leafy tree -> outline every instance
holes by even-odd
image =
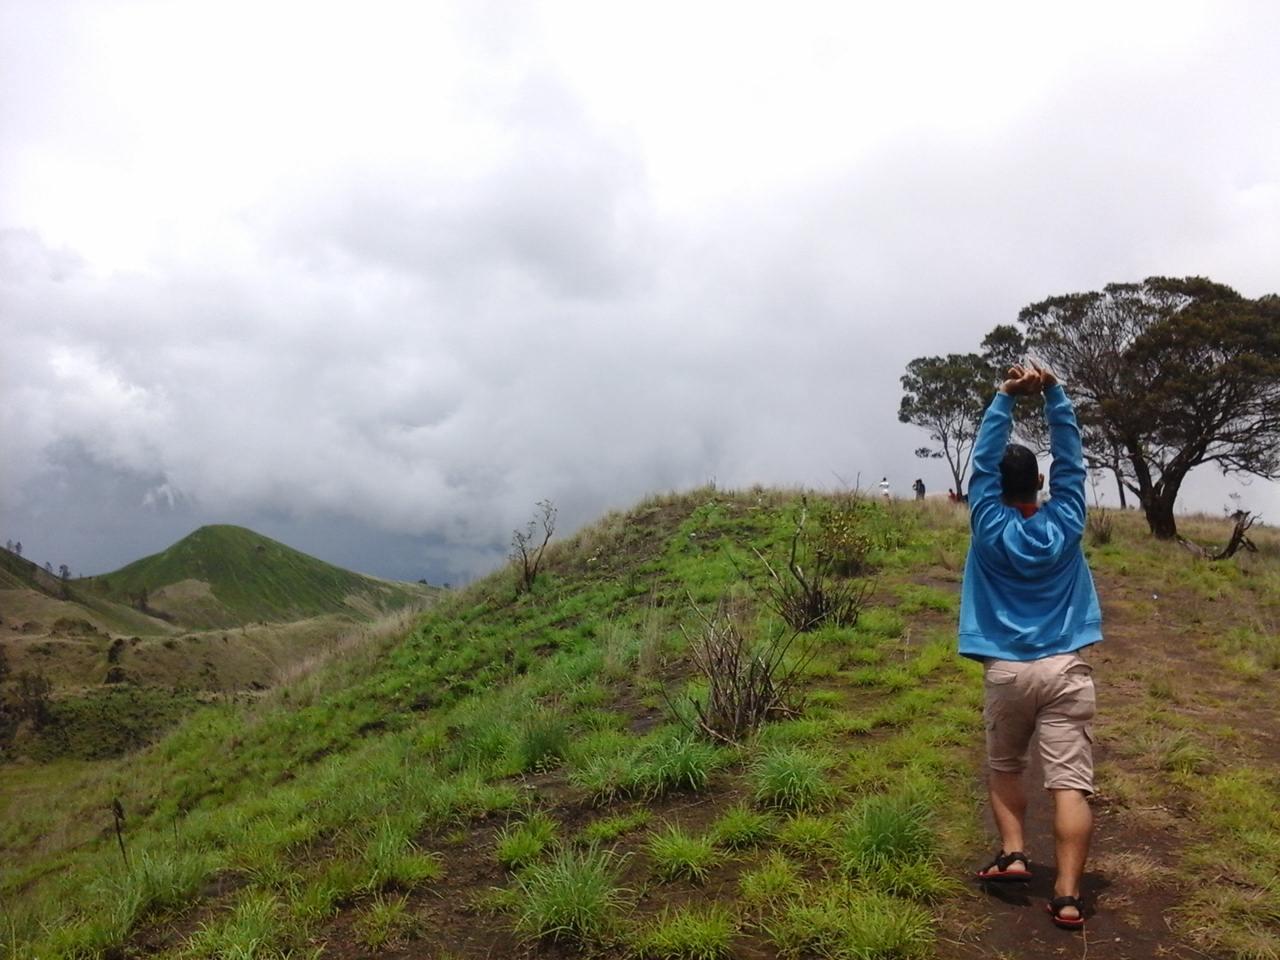
[[[974,441],[985,409],[994,395],[995,386],[1009,366],[1021,360],[1025,352],[1024,339],[1015,326],[1000,325],[983,340],[981,352],[916,358],[909,363],[901,382],[904,392],[898,415],[899,421],[927,429],[934,446],[923,446],[914,451],[918,457],[946,460],[951,471],[956,494],[962,497]],[[1019,416],[1026,416],[1030,405],[1020,405]]]
[[[1092,466],[1110,468],[1123,486],[1137,495],[1153,535],[1164,539],[1178,535],[1173,511],[1182,482],[1193,467],[1212,462],[1224,472],[1280,479],[1280,297],[1270,295],[1251,301],[1230,288],[1207,279],[1151,277],[1141,283],[1111,284],[1099,291],[1053,297],[1024,308],[1019,315],[1029,346],[1053,368],[1071,388]]]

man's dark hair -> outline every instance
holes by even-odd
[[[1039,478],[1038,463],[1034,452],[1021,444],[1008,444],[1000,464],[1003,497],[1006,501],[1028,503],[1035,502],[1039,486]]]

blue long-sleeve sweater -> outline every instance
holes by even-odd
[[[959,626],[959,652],[966,657],[1025,661],[1073,651],[1101,640],[1101,613],[1094,585],[1081,546],[1086,514],[1085,479],[1080,433],[1071,402],[1059,384],[1045,390],[1045,411],[1051,434],[1050,500],[1029,517],[1003,502],[999,466],[1011,431],[1014,397],[999,392],[986,411],[975,443],[969,496],[972,534],[964,575]]]

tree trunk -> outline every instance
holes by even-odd
[[[1154,537],[1166,540],[1175,538],[1177,534],[1176,522],[1173,511],[1174,497],[1168,496],[1159,496],[1148,499],[1143,505],[1145,514],[1150,530]]]

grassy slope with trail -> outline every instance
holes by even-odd
[[[758,600],[763,577],[751,548],[778,557],[796,518],[797,497],[768,491],[733,494],[706,490],[648,501],[557,546],[534,593],[514,599],[509,574],[496,575],[425,614],[407,634],[369,645],[278,690],[259,703],[201,709],[158,745],[118,762],[36,768],[6,780],[0,850],[0,956],[99,956],[115,953],[196,957],[312,955],[507,955],[531,943],[558,955],[598,951],[622,957],[821,956],[860,958],[988,957],[982,902],[959,881],[984,845],[978,776],[981,687],[975,667],[953,657],[956,593],[966,538],[963,516],[941,505],[869,505],[861,516],[881,570],[878,593],[856,627],[817,631],[818,656],[806,667],[804,712],[737,748],[716,748],[688,737],[679,721],[679,693],[691,679],[681,626],[695,623],[688,601],[708,606],[729,595],[747,626],[763,635],[779,628]],[[1126,735],[1100,766],[1100,792],[1114,824],[1150,825],[1152,800],[1180,808],[1187,845],[1146,870],[1146,882],[1177,896],[1169,915],[1182,936],[1222,957],[1269,957],[1280,947],[1279,920],[1264,893],[1276,886],[1280,828],[1276,767],[1221,719],[1274,695],[1280,658],[1274,642],[1280,569],[1275,539],[1242,565],[1210,565],[1144,540],[1125,516],[1114,544],[1092,551],[1099,575],[1126,588],[1108,614],[1122,625],[1151,619],[1147,590],[1192,610],[1229,608],[1238,628],[1224,631],[1208,616],[1166,625],[1221,670],[1193,689],[1176,663],[1132,666],[1132,689],[1106,721]],[[129,871],[113,846],[105,805],[118,796],[128,812]],[[1192,883],[1208,858],[1231,865],[1237,884],[1213,890]],[[1111,864],[1135,875],[1136,859]]]
[[[161,552],[134,562],[114,572],[76,582],[103,597],[122,604],[135,604],[145,594],[148,605],[188,627],[207,628],[229,627],[254,622],[284,622],[340,612],[363,620],[373,613],[394,610],[420,599],[428,591],[412,585],[378,580],[336,567],[247,529],[229,525],[204,526]]]

